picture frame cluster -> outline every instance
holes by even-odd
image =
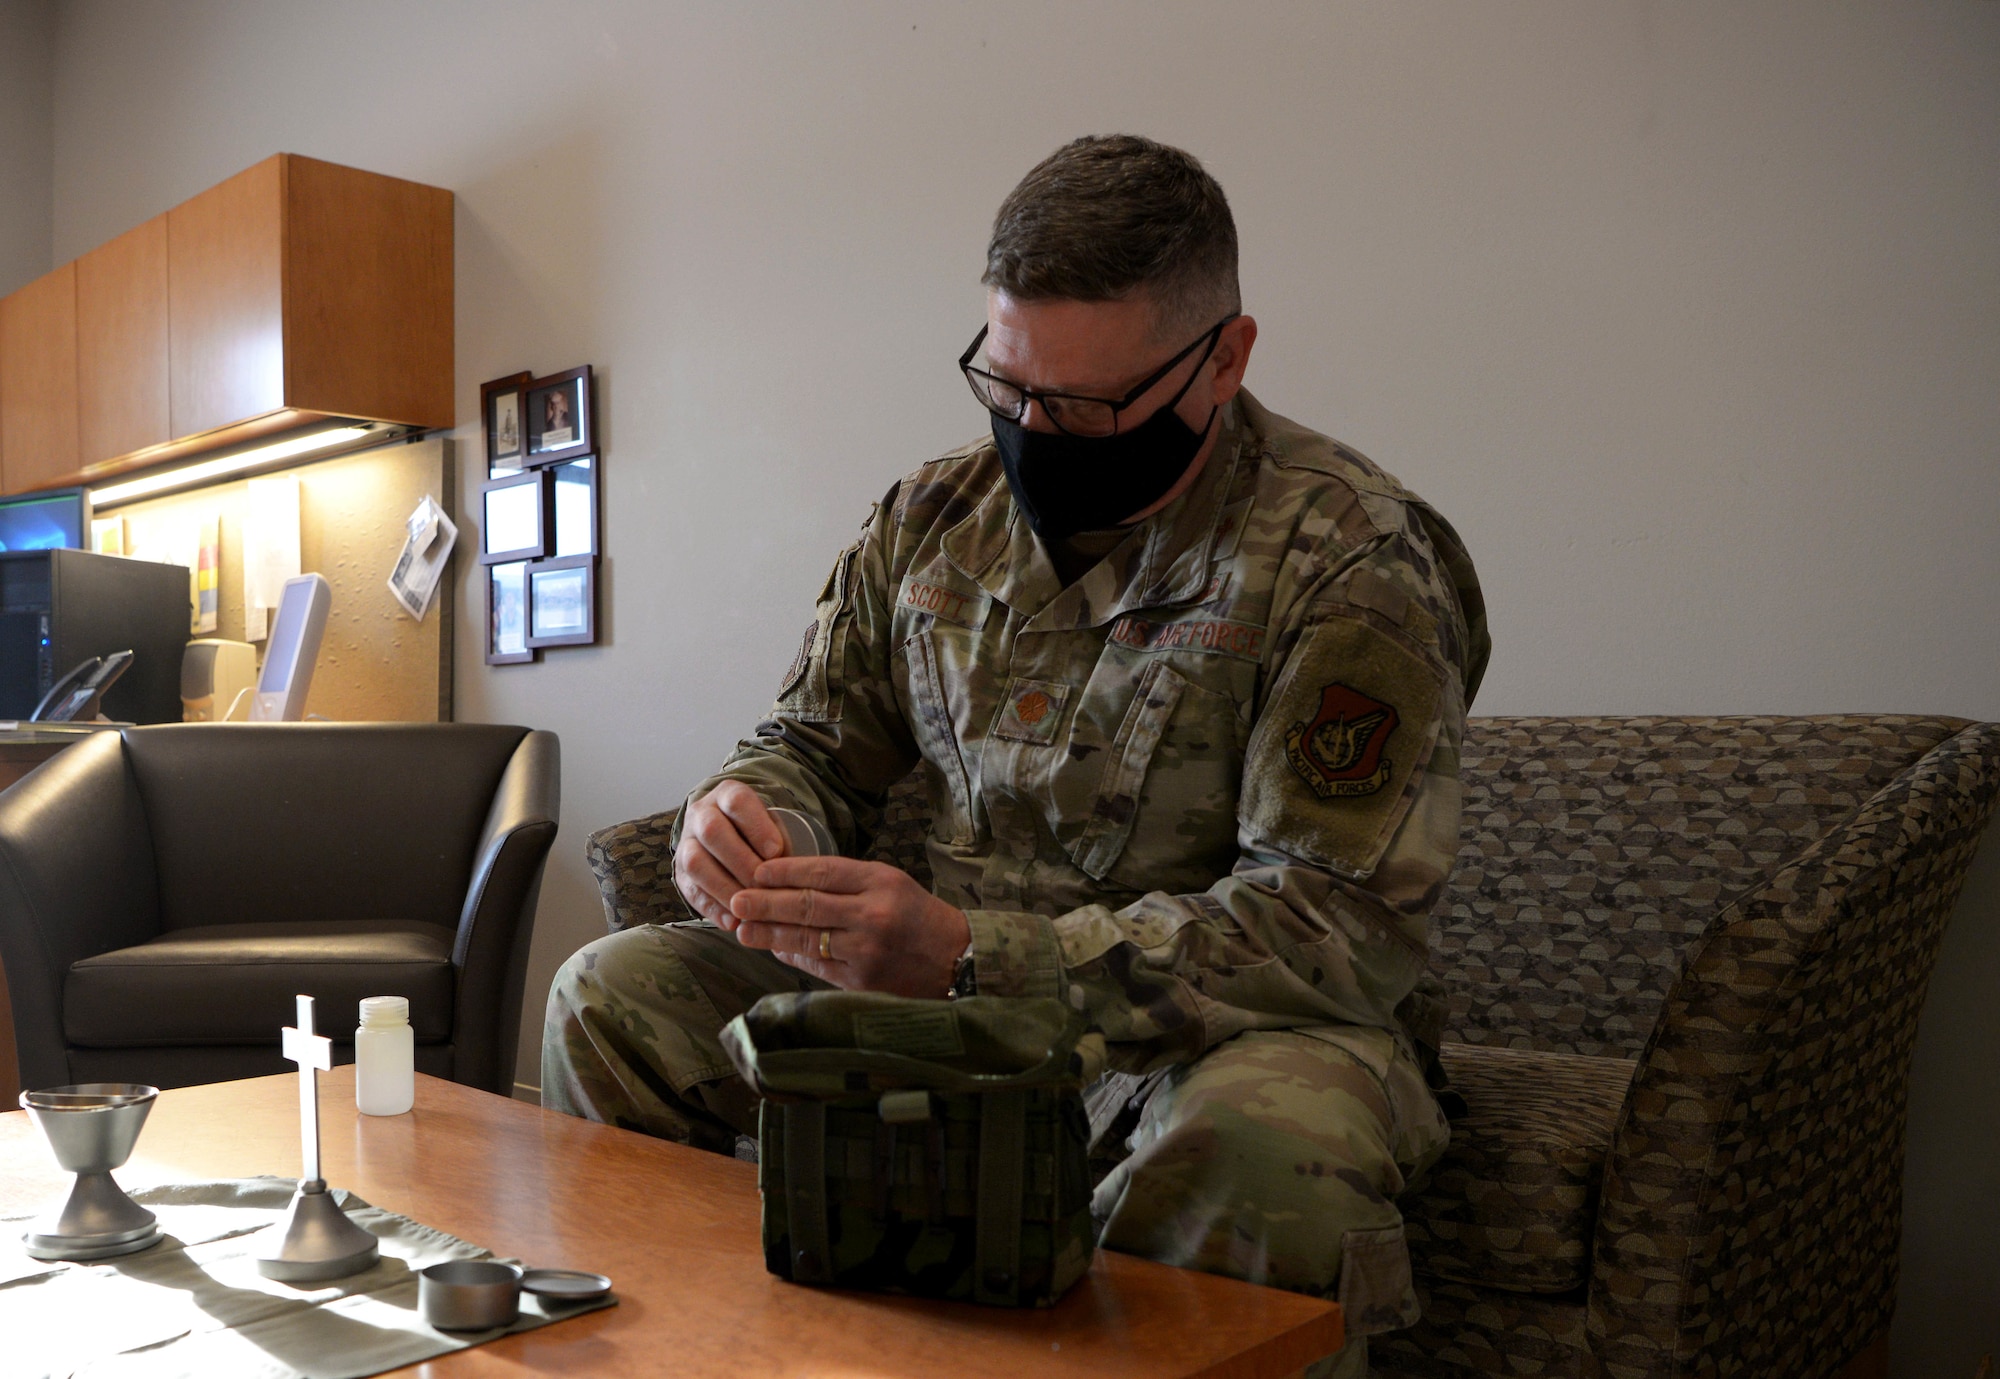
[[[540,378],[524,372],[482,384],[482,428],[488,477],[480,486],[480,559],[486,591],[485,663],[495,665],[536,662],[545,648],[596,644],[598,639],[599,485],[601,461],[597,440],[591,366],[587,365]]]

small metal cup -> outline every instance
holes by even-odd
[[[427,1323],[440,1330],[484,1330],[511,1325],[517,1318],[523,1268],[493,1261],[452,1261],[426,1267],[419,1275],[420,1308]]]
[[[772,807],[768,811],[786,833],[790,856],[801,857],[832,855],[839,852],[834,840],[819,821],[801,812],[781,807]]]

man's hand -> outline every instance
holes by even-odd
[[[784,857],[756,866],[751,883],[736,890],[728,904],[737,922],[736,937],[744,946],[769,950],[785,962],[844,989],[933,998],[946,995],[957,961],[969,943],[970,929],[964,912],[937,898],[897,867],[842,857]]]
[[[690,806],[674,860],[674,877],[678,888],[693,909],[728,932],[737,929],[737,920],[729,904],[741,888],[748,886],[765,859],[783,856],[789,850],[786,835],[756,792],[740,781],[725,781]]]

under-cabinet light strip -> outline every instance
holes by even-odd
[[[369,436],[377,429],[370,426],[352,426],[320,431],[103,488],[92,488],[90,496],[93,508],[109,507],[172,489],[181,488],[281,460],[339,446]]]

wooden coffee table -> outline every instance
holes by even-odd
[[[1330,1303],[1100,1251],[1088,1275],[1052,1310],[1011,1310],[797,1286],[776,1279],[763,1269],[754,1167],[420,1075],[415,1111],[397,1118],[366,1118],[354,1112],[351,1066],[322,1076],[323,1155],[328,1179],[380,1206],[535,1265],[590,1269],[613,1277],[619,1306],[438,1358],[397,1374],[460,1377],[505,1374],[730,1376],[1069,1375],[1278,1379],[1341,1346],[1340,1308]],[[163,1092],[119,1181],[129,1189],[182,1180],[298,1172],[297,1079],[286,1075]],[[67,1183],[24,1111],[0,1115],[0,1216],[35,1210],[65,1191]]]

